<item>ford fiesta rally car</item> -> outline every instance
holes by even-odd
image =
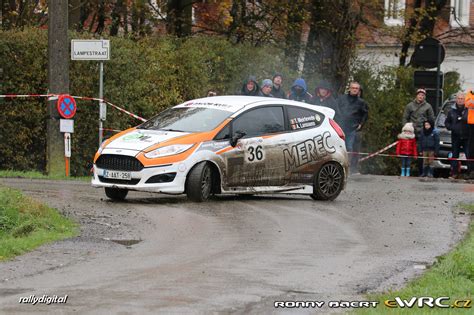
[[[185,193],[192,201],[206,201],[212,194],[227,193],[246,194],[269,193],[286,193],[307,194],[317,200],[333,200],[339,195],[347,180],[348,160],[342,129],[333,121],[334,111],[328,108],[283,99],[241,96],[221,96],[192,100],[168,109],[140,125],[122,132],[103,142],[94,158],[92,186],[103,187],[108,198],[115,200],[124,200],[129,190],[178,194]]]

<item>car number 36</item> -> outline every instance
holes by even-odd
[[[261,145],[256,145],[258,146],[248,146],[246,152],[246,159],[248,162],[252,162],[261,161],[264,159],[264,153],[263,149]]]

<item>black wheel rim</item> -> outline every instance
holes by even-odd
[[[202,196],[205,198],[209,197],[209,196],[211,192],[212,183],[211,176],[211,172],[210,168],[206,166],[203,171],[202,175],[201,186]]]
[[[343,182],[343,177],[339,167],[333,164],[325,164],[320,171],[318,185],[322,193],[329,197],[337,193],[339,190]]]

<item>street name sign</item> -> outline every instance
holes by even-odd
[[[110,40],[82,40],[72,39],[71,42],[71,60],[98,60],[98,61],[110,59]]]

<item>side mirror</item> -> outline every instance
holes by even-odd
[[[232,136],[232,138],[230,140],[230,144],[233,148],[234,147],[236,146],[239,139],[243,138],[246,134],[245,132],[240,131],[236,131]]]

